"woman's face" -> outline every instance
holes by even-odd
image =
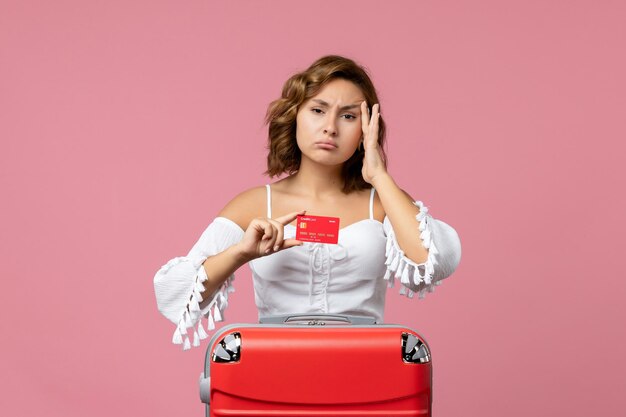
[[[307,158],[324,165],[336,165],[344,163],[353,155],[358,146],[362,136],[360,105],[364,100],[364,96],[357,84],[341,79],[336,79],[329,82],[320,90],[318,94],[302,104],[298,111],[296,121],[296,137],[298,146],[302,153],[302,159]]]

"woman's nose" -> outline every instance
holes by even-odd
[[[337,134],[337,127],[334,118],[330,117],[328,121],[327,120],[326,125],[324,129],[324,134],[327,134],[333,136]]]

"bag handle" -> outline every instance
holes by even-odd
[[[372,325],[377,323],[374,317],[364,316],[339,315],[329,314],[305,314],[295,314],[271,316],[262,317],[258,320],[261,324],[265,324],[308,325],[343,325],[347,324],[352,325]]]

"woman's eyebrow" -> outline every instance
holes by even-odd
[[[360,101],[359,103],[343,106],[339,109],[342,110],[349,110],[355,108],[360,107],[361,103]],[[323,100],[319,99],[313,99],[310,101],[313,101],[319,104],[320,105],[327,107],[330,107],[328,103]]]

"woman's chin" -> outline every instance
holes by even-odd
[[[339,166],[344,164],[349,158],[342,158],[337,155],[315,155],[306,157],[313,163],[324,166],[332,167],[333,166]]]

